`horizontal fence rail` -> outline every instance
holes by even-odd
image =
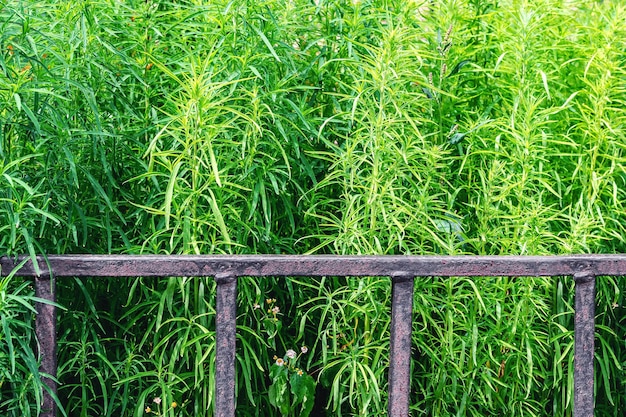
[[[231,255],[206,256],[180,255],[52,255],[38,258],[36,266],[31,259],[0,257],[0,276],[13,275],[34,278],[36,296],[46,300],[55,301],[55,277],[197,277],[201,276],[214,277],[217,284],[216,305],[216,353],[219,358],[216,369],[215,417],[235,417],[235,359],[237,278],[244,276],[258,277],[271,276],[390,276],[392,284],[388,416],[393,417],[406,417],[409,413],[410,377],[410,361],[414,278],[437,276],[573,276],[575,286],[574,417],[592,417],[594,412],[593,359],[595,322],[595,276],[626,275],[626,255],[528,256],[347,256],[303,255]],[[42,379],[50,389],[43,392],[42,417],[56,417],[56,410],[52,394],[56,394],[56,310],[51,304],[38,303],[35,327],[40,348],[41,372],[51,377]]]

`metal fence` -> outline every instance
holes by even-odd
[[[591,417],[594,413],[594,386],[595,276],[626,275],[626,255],[534,256],[327,256],[273,255],[216,256],[102,255],[55,255],[38,258],[39,275],[30,259],[15,274],[19,276],[34,277],[36,296],[50,301],[55,301],[55,279],[61,277],[214,277],[217,284],[216,305],[216,355],[221,358],[216,367],[215,417],[235,417],[235,359],[237,278],[244,276],[258,277],[273,276],[389,276],[392,283],[388,415],[392,417],[405,417],[409,414],[411,341],[414,279],[418,277],[483,276],[572,276],[575,286],[574,417]],[[35,326],[40,348],[41,372],[56,377],[56,310],[51,304],[38,303]],[[42,417],[56,417],[56,409],[50,393],[44,392]],[[2,257],[0,261],[0,275],[8,275],[22,260]],[[57,391],[56,381],[45,377],[45,382],[53,393]]]

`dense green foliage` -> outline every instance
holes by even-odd
[[[513,0],[290,0],[232,1],[2,0],[0,14],[0,254],[115,253],[553,254],[626,252],[626,6],[623,1]],[[411,413],[416,416],[570,416],[572,412],[572,284],[569,278],[424,279],[416,282]],[[170,416],[211,415],[214,386],[214,284],[211,279],[173,278],[166,280],[59,280],[60,316],[59,403],[67,416],[143,416],[147,412]],[[386,412],[390,280],[326,277],[322,279],[240,279],[238,306],[238,415],[279,415],[276,382],[288,380],[272,365],[290,349],[309,348],[298,363],[317,382],[314,415],[380,415]],[[0,281],[0,415],[36,416],[41,393],[32,329],[33,303],[31,286],[11,276]],[[598,279],[597,342],[597,416],[622,416],[626,410],[624,283],[603,277]],[[290,380],[293,397],[304,401],[298,383]]]

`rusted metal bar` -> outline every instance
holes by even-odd
[[[50,255],[46,257],[48,264],[41,257],[39,263],[46,274],[48,265],[56,277],[66,276],[101,277],[126,276],[214,276],[222,274],[238,276],[392,276],[402,275],[425,276],[538,276],[574,275],[580,271],[589,271],[596,275],[623,275],[626,271],[626,255],[527,256],[342,256],[320,255],[164,255]],[[23,276],[36,276],[32,264],[29,260],[16,274]],[[3,271],[11,271],[16,262],[10,258],[2,257],[0,263]]]
[[[411,345],[414,278],[410,276],[394,276],[392,280],[392,307],[390,337],[390,357],[389,372],[388,417],[405,417],[409,415],[410,373]]]
[[[574,275],[575,285],[575,343],[574,366],[574,417],[593,417],[594,413],[594,345],[595,323],[595,275],[588,272],[580,272]]]
[[[39,371],[49,376],[42,376],[42,381],[50,390],[43,390],[43,402],[40,417],[56,417],[56,405],[51,394],[57,392],[57,385],[56,380],[57,366],[56,349],[57,345],[56,330],[56,308],[52,305],[46,303],[36,302],[36,308],[35,331],[37,338],[39,349],[39,355],[41,363]],[[53,302],[55,301],[55,279],[47,275],[35,277],[35,295],[42,299]]]
[[[230,275],[217,275],[215,279],[217,283],[216,306],[216,372],[215,417],[235,417],[235,359],[236,337],[236,311],[237,277]]]
[[[226,256],[94,255],[51,255],[38,258],[43,273],[35,281],[37,296],[54,301],[54,281],[47,278],[52,272],[56,276],[100,277],[149,276],[214,276],[217,282],[217,364],[216,417],[234,417],[235,405],[236,276],[392,276],[393,282],[392,330],[390,376],[390,400],[389,415],[404,416],[408,410],[409,383],[406,376],[410,374],[410,341],[412,289],[413,276],[540,276],[573,275],[576,282],[575,377],[574,417],[593,417],[593,370],[595,295],[595,275],[626,275],[626,255],[524,256],[300,256],[260,255]],[[41,345],[42,372],[54,377],[56,373],[56,312],[52,306],[39,303],[36,326],[37,336]],[[26,258],[0,257],[0,275],[5,275]],[[52,398],[48,393],[44,393],[44,417],[54,417],[56,412]],[[38,275],[30,260],[14,275],[31,277]],[[52,392],[56,392],[56,382],[47,377],[45,381]]]

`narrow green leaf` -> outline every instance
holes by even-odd
[[[272,55],[276,60],[277,61],[282,63],[281,59],[280,59],[269,40],[262,31],[261,31],[256,27],[249,22],[245,21],[257,34],[261,39],[268,49]]]
[[[223,238],[228,245],[232,244],[228,229],[225,223],[224,219],[222,215],[214,194],[212,190],[209,187],[208,192],[210,196],[209,202],[215,219],[217,223]]]
[[[178,177],[178,173],[182,165],[182,161],[178,160],[174,165],[169,176],[168,184],[166,190],[165,194],[164,209],[165,225],[165,229],[170,229],[170,219],[171,215],[172,203],[174,195],[174,188],[176,184]]]
[[[11,368],[11,373],[15,375],[15,356],[13,342],[13,338],[12,333],[5,314],[0,315],[0,320],[2,321],[2,325],[3,329],[5,342],[8,349],[9,361]]]

